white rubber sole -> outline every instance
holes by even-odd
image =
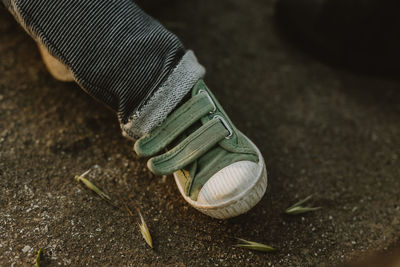
[[[255,149],[259,157],[258,168],[258,172],[256,178],[252,184],[248,188],[244,189],[241,193],[233,197],[215,205],[208,203],[206,205],[200,204],[196,201],[194,201],[184,193],[184,190],[178,180],[177,176],[174,174],[175,181],[181,194],[186,201],[192,206],[201,212],[205,214],[214,218],[221,219],[226,219],[240,215],[247,212],[257,204],[261,200],[265,193],[268,184],[267,173],[264,160],[260,152],[256,146],[248,139]]]

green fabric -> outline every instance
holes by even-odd
[[[216,99],[206,86],[203,80],[199,80],[192,90],[192,97],[185,103],[172,113],[164,123],[149,134],[142,137],[135,143],[135,151],[141,156],[155,156],[148,161],[148,168],[156,174],[168,174],[175,173],[185,192],[191,199],[196,200],[201,189],[211,176],[223,168],[235,162],[246,160],[255,162],[259,160],[255,150],[241,132],[236,129]],[[159,156],[155,155],[175,142],[175,146],[165,153]],[[227,138],[230,134],[232,130],[232,136]]]
[[[225,127],[221,123],[219,119],[214,119],[209,121],[197,130],[191,134],[176,146],[164,154],[150,159],[147,164],[150,170],[156,174],[162,175],[165,174],[169,174],[183,168],[204,154],[216,144],[223,139],[229,134]]]
[[[171,114],[161,126],[157,128],[149,134],[142,137],[136,142],[134,148],[136,153],[140,156],[146,157],[154,155],[164,149],[175,139],[194,123],[213,110],[213,106],[205,94],[201,94],[196,95],[185,103],[177,110]]]

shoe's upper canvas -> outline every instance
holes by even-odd
[[[161,175],[175,173],[187,196],[196,201],[200,191],[209,179],[226,167],[236,162],[252,162],[257,163],[259,159],[253,147],[240,131],[236,129],[214,96],[202,80],[199,80],[192,90],[191,98],[171,114],[164,123],[150,133],[139,139],[135,144],[135,150],[139,156],[153,156],[148,162],[149,169],[156,174]],[[167,148],[169,150],[163,154],[155,156]]]

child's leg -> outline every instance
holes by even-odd
[[[164,119],[167,115],[181,100],[204,74],[204,69],[197,61],[192,52],[186,51],[177,37],[145,13],[131,0],[110,1],[106,0],[90,1],[72,0],[68,1],[58,0],[2,0],[20,23],[34,39],[71,70],[76,80],[84,90],[116,111],[123,126],[127,124],[134,117],[136,123],[130,123],[128,127],[123,127],[129,135],[142,135],[149,132]],[[164,107],[153,110],[141,110],[142,103],[149,101],[163,101]],[[162,91],[166,94],[173,94],[174,98],[163,97]],[[157,94],[157,99],[152,96],[158,89],[164,89]],[[174,72],[176,73],[172,81],[167,79]],[[142,119],[146,116],[146,122]]]
[[[73,74],[69,68],[57,59],[51,55],[50,55],[48,51],[43,45],[39,44],[38,43],[38,47],[40,52],[42,56],[42,58],[47,68],[47,69],[55,79],[66,82],[70,82],[74,81],[74,77]]]

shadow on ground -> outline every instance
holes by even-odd
[[[187,47],[194,50],[208,72],[206,80],[239,128],[258,144],[267,161],[270,182],[267,194],[253,210],[244,216],[224,221],[211,219],[189,207],[180,196],[172,178],[156,177],[147,171],[145,161],[134,156],[131,142],[121,137],[116,116],[88,96],[75,85],[55,81],[47,73],[34,43],[16,24],[6,10],[0,9],[0,222],[0,265],[32,265],[37,249],[44,248],[44,260],[50,265],[112,265],[237,266],[310,266],[339,265],[348,260],[360,258],[372,251],[383,251],[400,245],[400,180],[400,83],[347,73],[324,65],[302,54],[277,37],[273,23],[273,1],[181,1],[146,2],[145,9],[178,34]],[[135,223],[124,213],[111,207],[73,180],[74,175],[92,169],[88,177],[115,198],[120,196],[139,205],[147,221],[155,242],[155,250],[149,249],[143,241]],[[303,216],[289,217],[282,212],[297,200],[314,193],[313,203],[324,209]],[[264,254],[233,247],[236,237],[267,243],[279,249],[275,254]]]

